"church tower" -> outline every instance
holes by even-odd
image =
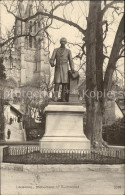
[[[16,59],[17,63],[15,63],[15,69],[16,69],[18,65],[20,67],[20,71],[17,73],[21,76],[17,79],[19,84],[18,87],[23,86],[27,84],[33,85],[39,87],[42,85],[43,79],[47,79],[47,77],[49,77],[50,68],[49,59],[49,53],[47,45],[46,47],[47,38],[45,38],[44,30],[43,29],[45,26],[44,16],[40,15],[39,15],[35,17],[37,18],[30,19],[26,22],[25,22],[18,20],[15,21],[15,36],[22,35],[17,38],[14,43],[14,50],[12,56],[12,58]],[[24,2],[23,0],[19,0],[18,7],[17,15],[22,18],[27,18],[33,15],[34,14],[33,5],[34,0],[28,0],[27,3],[26,7],[24,6]],[[44,6],[40,0],[39,0],[38,11],[42,11],[44,10]],[[15,77],[15,75],[10,73],[7,77]],[[22,36],[25,35],[27,36]]]
[[[24,62],[22,65],[22,69],[21,78],[22,76],[21,83],[22,85],[26,83],[31,83],[36,84],[39,88],[42,83],[42,79],[47,77],[48,75],[49,77],[49,70],[50,64],[49,66],[48,50],[46,47],[46,42],[47,40],[45,39],[44,30],[42,30],[45,26],[44,17],[40,15],[36,16],[38,17],[32,19],[25,23],[25,31],[28,36],[26,36],[24,42],[24,46],[22,40],[22,56],[24,53],[24,58],[20,61]],[[26,18],[31,16],[34,14],[33,11],[33,1],[29,0],[27,4],[26,9],[24,16]],[[38,11],[43,11],[44,7],[40,0],[39,2],[39,6]]]
[[[24,84],[26,81],[26,73],[25,75],[26,70],[25,72],[26,66],[25,68],[26,64],[24,59],[25,57],[25,53],[26,51],[24,46],[25,44],[25,36],[24,38],[23,36],[16,39],[15,44],[15,52],[18,52],[20,55],[20,63],[21,61],[20,66],[20,85]],[[15,23],[15,37],[17,34],[17,36],[22,34],[23,35],[25,32],[25,23],[21,21],[17,20]],[[18,17],[24,18],[25,11],[24,7],[23,2],[24,1],[20,0],[18,5],[18,9],[17,16],[20,16]]]

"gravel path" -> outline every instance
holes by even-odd
[[[57,171],[53,172],[23,172],[16,170],[7,170],[2,168],[1,171],[1,195],[123,195],[125,194],[124,187],[124,172],[120,171],[116,172],[115,171],[105,170],[101,169],[101,165],[99,170],[93,170],[93,164],[91,168],[86,167],[83,171],[73,172],[69,171],[65,172],[61,172]]]

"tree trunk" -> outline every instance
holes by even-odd
[[[107,146],[105,142],[103,141],[102,136],[102,124],[104,109],[104,105],[106,98],[105,96],[104,98],[104,93],[109,90],[111,85],[112,77],[119,54],[120,50],[122,46],[124,22],[124,15],[123,18],[122,18],[117,31],[113,46],[108,64],[104,80],[103,79],[103,63],[104,59],[103,50],[103,39],[102,18],[101,5],[101,1],[90,1],[89,12],[89,14],[87,20],[87,30],[85,39],[86,43],[86,88],[87,92],[85,97],[86,101],[86,110],[87,114],[86,119],[87,117],[86,126],[86,132],[87,136],[91,141],[92,146],[95,147],[101,147],[102,145]]]
[[[94,102],[91,102],[89,106],[86,107],[87,111],[87,131],[89,134],[87,135],[91,142],[91,144],[94,148],[97,144],[97,142],[99,146],[100,144],[100,140],[102,139],[101,135],[102,131],[102,115],[101,108],[99,104],[99,102],[92,101]]]
[[[87,114],[86,118],[86,134],[89,139],[90,139],[92,147],[101,147],[104,143],[103,139],[102,138],[102,123],[104,107],[103,94],[103,59],[104,61],[103,54],[103,35],[102,24],[100,15],[101,11],[101,2],[90,1],[89,14],[87,21],[86,43],[86,51],[87,55],[86,62],[86,90],[87,90],[85,98],[86,100],[86,110]],[[100,96],[97,95],[100,94]]]

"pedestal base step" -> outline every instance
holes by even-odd
[[[41,141],[40,139],[39,145],[40,143],[40,149],[49,149],[47,148],[54,149],[70,149],[68,150],[73,149],[90,149],[90,142],[86,137],[82,136],[74,137],[75,136],[70,137],[66,136],[51,137],[47,136],[49,137],[45,136],[47,137],[43,137]]]

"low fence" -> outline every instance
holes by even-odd
[[[0,146],[7,146],[5,145],[10,146],[22,146],[26,145],[24,146],[30,145],[28,146],[32,145],[31,146],[35,145],[39,146],[39,142],[37,141],[19,141],[21,142],[17,141],[10,141],[12,142],[8,141],[0,141]]]
[[[86,163],[101,164],[114,164],[125,163],[125,150],[123,149],[108,148],[94,149],[86,149],[82,150],[74,149],[66,150],[68,149],[40,149],[39,146],[14,146],[10,146],[3,149],[3,162],[15,163],[26,164],[82,164]]]

